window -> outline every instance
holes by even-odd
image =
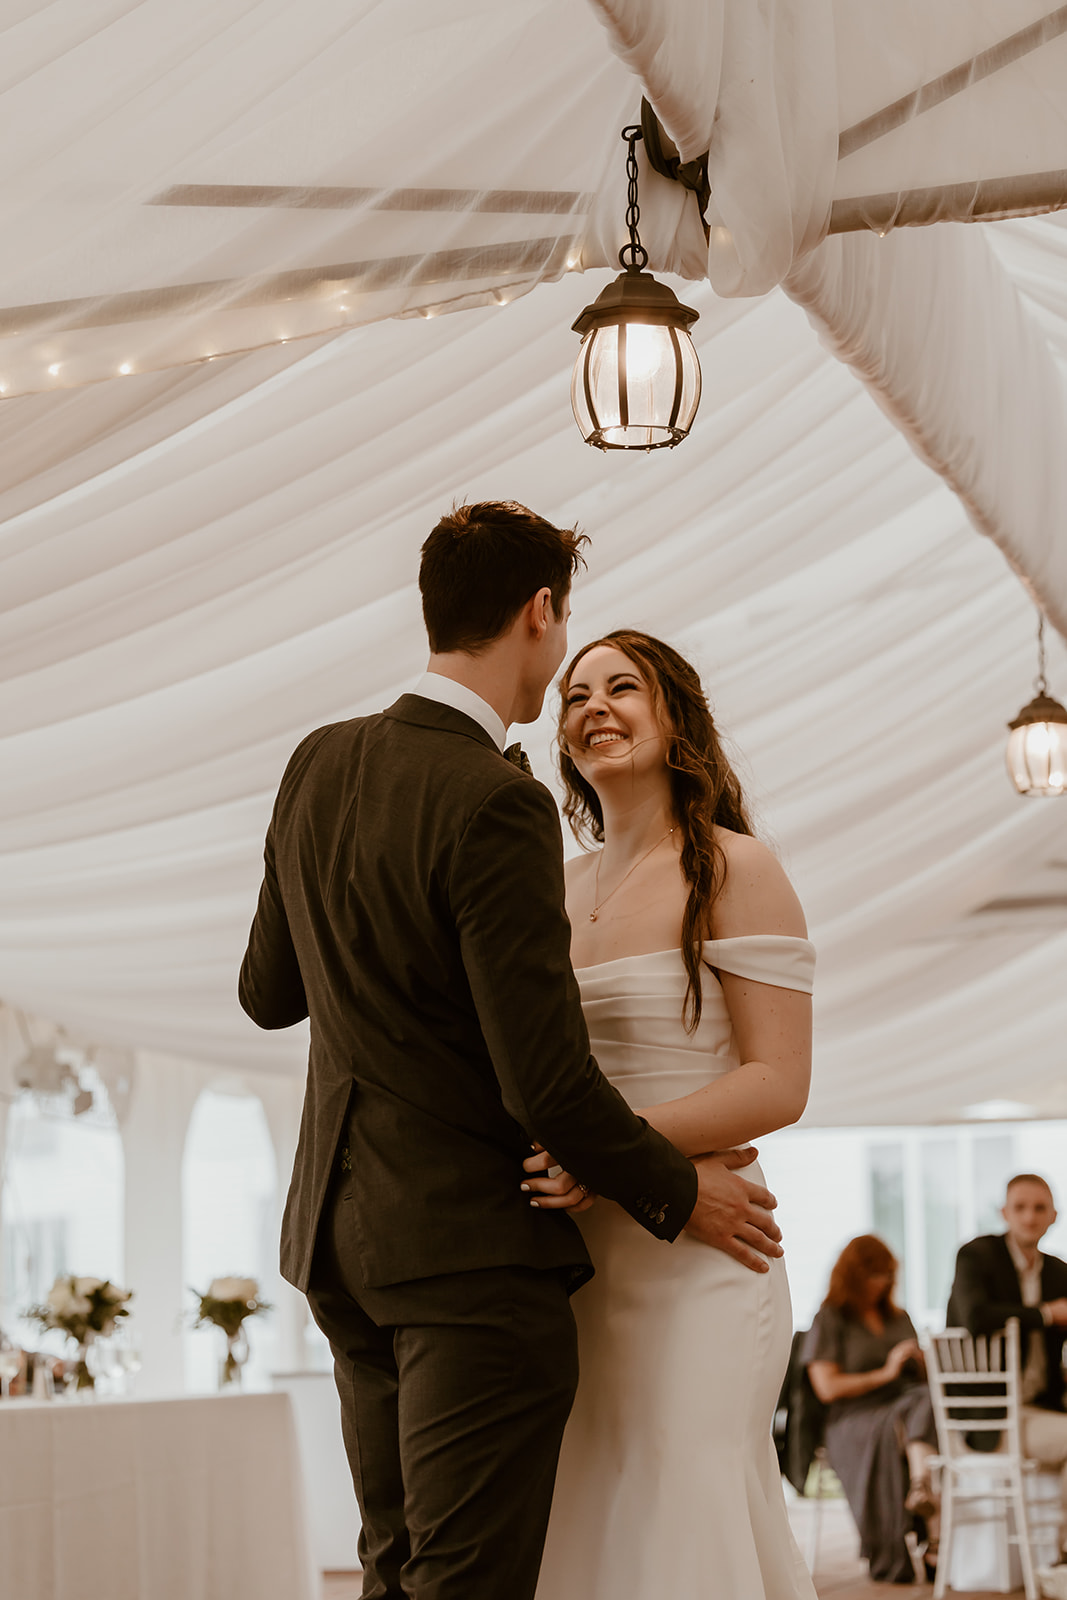
[[[921,1148],[921,1173],[926,1266],[925,1311],[944,1313],[954,1272],[956,1254],[960,1240],[958,1194],[958,1143],[956,1137],[923,1141]]]
[[[869,1148],[869,1160],[872,1230],[887,1244],[899,1261],[903,1264],[906,1244],[904,1147],[900,1141],[872,1144]]]
[[[18,1321],[28,1307],[42,1302],[59,1273],[104,1277],[123,1283],[124,1161],[120,1136],[109,1108],[103,1103],[93,1114],[75,1118],[65,1097],[22,1093],[9,1111],[3,1198],[3,1289],[5,1313],[12,1331],[36,1349],[43,1337],[40,1328]],[[60,1334],[46,1336],[57,1354],[64,1344]]]
[[[1004,1231],[1004,1224],[1001,1215],[1008,1180],[1015,1172],[1015,1141],[1012,1134],[976,1135],[973,1150],[973,1199],[976,1234],[997,1233]]]
[[[190,1121],[183,1161],[184,1283],[201,1292],[218,1276],[255,1277],[266,1300],[275,1300],[270,1286],[277,1280],[276,1163],[263,1107],[258,1097],[205,1091],[199,1096]],[[215,1390],[217,1370],[224,1346],[222,1335],[212,1328],[186,1334],[186,1387],[198,1392]],[[267,1387],[274,1359],[273,1315],[266,1313],[244,1323],[251,1352],[244,1376],[250,1387]],[[188,1306],[196,1308],[191,1294]]]

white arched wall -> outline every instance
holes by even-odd
[[[272,1075],[223,1073],[213,1067],[155,1053],[139,1052],[129,1114],[123,1132],[127,1164],[126,1209],[126,1270],[128,1286],[135,1291],[137,1324],[142,1338],[144,1365],[138,1381],[138,1393],[149,1395],[180,1393],[185,1385],[183,1322],[192,1304],[184,1276],[183,1165],[190,1122],[199,1095],[214,1088],[254,1094],[262,1101],[277,1171],[273,1228],[276,1237],[295,1150],[303,1087],[299,1080],[283,1081]],[[261,1288],[276,1309],[275,1365],[286,1371],[304,1366],[305,1301],[285,1283],[275,1269]]]
[[[128,1107],[119,1127],[125,1172],[122,1214],[122,1280],[135,1296],[130,1309],[142,1344],[143,1368],[136,1380],[137,1392],[146,1396],[180,1393],[184,1386],[182,1318],[189,1310],[190,1298],[183,1274],[182,1166],[192,1109],[205,1089],[226,1085],[257,1096],[262,1104],[277,1173],[271,1231],[277,1239],[297,1142],[303,1094],[303,1080],[270,1073],[235,1073],[159,1053],[139,1052],[134,1062]],[[281,1371],[302,1370],[306,1364],[308,1315],[305,1298],[280,1279],[273,1250],[270,1274],[264,1274],[263,1292],[274,1307],[274,1365]],[[6,1279],[3,1251],[9,1119],[17,1093],[15,1068],[26,1052],[25,1041],[13,1010],[0,1004],[0,1291]],[[46,1039],[53,1030],[31,1019],[34,1038]],[[0,1305],[5,1325],[24,1307]]]

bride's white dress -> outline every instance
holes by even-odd
[[[770,1427],[791,1344],[791,1310],[784,1262],[759,1275],[684,1234],[670,1246],[654,1239],[616,1205],[601,1200],[579,1219],[597,1274],[572,1300],[578,1326],[581,1378],[564,1440],[537,1600],[812,1600],[816,1595],[789,1528]],[[577,971],[593,1051],[602,1069],[634,1108],[678,1098],[740,1065],[722,990],[712,973],[705,971],[703,1013],[697,1033],[686,1034],[681,1018],[687,973],[675,950],[619,959]],[[706,942],[707,965],[765,983],[811,992],[815,950],[807,940],[761,935]],[[763,1182],[758,1164],[741,1175]]]

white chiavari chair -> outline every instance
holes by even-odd
[[[1038,1595],[1027,1515],[1024,1475],[1034,1470],[1035,1463],[1023,1457],[1020,1426],[1019,1324],[1013,1317],[1002,1332],[985,1339],[972,1337],[964,1328],[922,1335],[940,1453],[931,1461],[941,1476],[941,1513],[940,1542],[934,1600],[942,1600],[949,1575],[954,1537],[962,1526],[988,1520],[991,1505],[997,1533],[998,1578],[1005,1592],[1009,1587],[1009,1545],[1017,1544],[1027,1600],[1036,1600]],[[977,1434],[997,1435],[996,1448],[974,1450],[967,1440]],[[979,1513],[968,1518],[968,1509]]]

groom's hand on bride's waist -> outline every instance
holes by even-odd
[[[781,1232],[771,1215],[778,1202],[766,1188],[741,1177],[735,1169],[746,1166],[756,1159],[756,1150],[750,1146],[742,1149],[701,1156],[694,1159],[698,1180],[697,1201],[684,1230],[700,1241],[723,1251],[753,1271],[769,1271],[769,1259],[782,1255]]]

